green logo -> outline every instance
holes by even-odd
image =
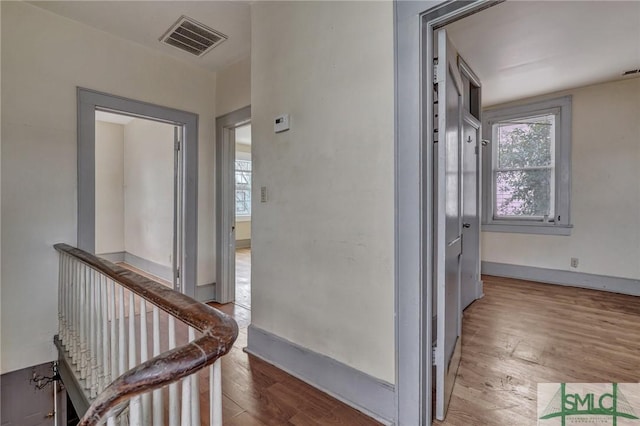
[[[539,415],[540,420],[558,419],[562,426],[566,425],[568,418],[572,423],[607,424],[618,426],[618,419],[640,420],[637,416],[628,400],[619,388],[618,383],[606,384],[586,384],[582,387],[576,385],[572,390],[567,390],[567,384],[562,382],[549,402]],[[540,421],[541,425],[546,424]]]

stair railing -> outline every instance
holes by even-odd
[[[80,398],[84,397],[86,412],[81,414],[80,426],[96,425],[105,422],[108,426],[125,425],[218,426],[222,424],[221,357],[229,352],[238,335],[237,323],[231,317],[155,281],[67,244],[55,244],[59,256],[59,333],[54,340],[59,349],[64,381],[66,377],[80,389]],[[202,405],[200,395],[209,394]]]

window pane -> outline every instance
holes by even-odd
[[[235,176],[236,192],[235,199],[236,215],[240,215],[247,216],[251,214],[251,169],[252,171],[251,161],[241,160],[235,160]]]
[[[496,124],[498,148],[498,169],[508,169],[547,166],[551,166],[553,161],[552,151],[555,120],[554,114],[536,117],[524,118],[501,122]]]
[[[496,172],[496,216],[533,216],[542,217],[547,214],[550,218],[554,216],[554,212],[551,211],[551,193],[553,169],[540,169],[536,170],[524,170],[500,172]]]

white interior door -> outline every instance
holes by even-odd
[[[479,257],[480,247],[480,228],[478,194],[479,184],[478,161],[480,148],[479,144],[480,122],[465,109],[462,124],[462,162],[462,220],[463,224],[462,233],[461,280],[461,306],[463,310],[481,295],[480,287],[480,261]]]
[[[434,358],[436,366],[436,419],[444,420],[452,391],[460,359],[461,311],[460,288],[462,237],[461,120],[463,86],[457,63],[457,52],[448,39],[445,29],[437,32],[437,55],[438,59],[436,80],[437,98],[437,116],[438,133],[435,156],[436,183],[435,199],[436,211],[434,229],[436,238],[434,253],[436,261],[435,275],[436,327],[436,344],[434,352]]]

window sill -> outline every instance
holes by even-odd
[[[548,235],[569,236],[574,225],[555,225],[551,224],[545,225],[536,223],[536,224],[517,223],[519,224],[492,223],[488,224],[482,224],[481,229],[482,232],[493,232],[518,233]]]
[[[235,219],[236,219],[236,222],[250,222],[251,220],[251,216],[241,216],[237,215]]]

